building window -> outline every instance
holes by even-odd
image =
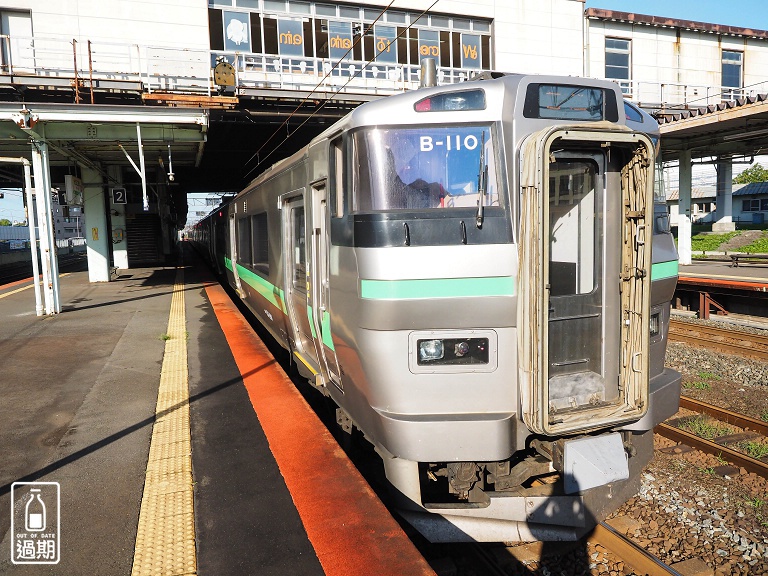
[[[756,199],[743,199],[742,202],[742,212],[751,212],[764,211],[768,210],[768,200],[764,200]]]
[[[740,96],[742,85],[742,65],[743,55],[741,52],[722,50],[722,68],[721,81],[724,98],[734,98]]]
[[[606,38],[605,43],[605,78],[617,81],[621,86],[622,92],[626,94],[630,93],[630,41],[624,39]]]
[[[334,5],[296,0],[261,0],[262,11],[255,10],[260,0],[209,0],[210,47],[214,52],[227,50],[228,54],[212,54],[212,63],[219,57],[233,62],[232,52],[243,54],[246,70],[267,68],[276,71],[298,68],[302,72],[315,65],[326,71],[327,65],[345,61],[333,75],[361,75],[361,62],[372,63],[362,74],[367,77],[416,79],[420,60],[425,57],[436,58],[439,67],[446,69],[491,69],[491,21],[432,15],[419,17],[415,13],[386,11],[381,18],[379,8]],[[318,64],[303,60],[308,57],[331,61]],[[287,12],[306,14],[303,18],[287,16]],[[229,6],[233,9],[219,9],[220,5]],[[408,66],[401,70],[396,64]],[[379,17],[378,21],[371,27],[373,20]],[[403,26],[410,22],[410,29]]]

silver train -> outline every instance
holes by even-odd
[[[653,455],[653,426],[677,412],[681,375],[664,366],[670,308],[679,268],[662,195],[654,202],[654,169],[659,127],[650,116],[625,102],[616,83],[567,77],[496,74],[459,85],[425,88],[361,105],[294,155],[272,166],[229,202],[199,223],[191,236],[259,320],[295,360],[300,372],[336,403],[338,423],[347,431],[358,428],[379,453],[402,515],[431,541],[502,541],[577,539],[639,489],[640,471]]]

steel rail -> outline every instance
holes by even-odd
[[[650,554],[626,537],[604,522],[599,522],[587,539],[590,543],[599,544],[608,549],[636,572],[650,576],[681,576],[681,574],[654,556]]]
[[[487,574],[489,576],[507,576],[508,572],[501,567],[498,562],[488,550],[479,543],[471,543],[470,548],[484,569],[483,574]]]
[[[732,353],[757,359],[768,361],[768,336],[765,336],[743,332],[736,329],[730,329],[689,323],[671,320],[669,327],[669,340],[686,343],[703,343],[708,348],[728,353]]]
[[[730,448],[702,438],[694,434],[666,424],[662,423],[654,428],[655,432],[671,440],[682,443],[709,454],[721,457],[730,462],[762,477],[768,478],[768,463],[757,460]]]
[[[768,437],[768,422],[762,421],[721,408],[704,402],[683,396],[680,397],[680,407],[709,415],[719,420],[739,427],[757,432]]]

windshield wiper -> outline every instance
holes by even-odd
[[[485,190],[487,178],[487,165],[485,161],[485,149],[484,145],[485,141],[485,132],[483,129],[481,139],[480,164],[478,178],[478,208],[476,218],[476,225],[478,229],[482,228],[484,217],[484,206]]]

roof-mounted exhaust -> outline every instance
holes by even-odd
[[[420,63],[421,65],[421,73],[420,88],[434,87],[437,86],[436,63],[435,58],[423,58]]]

